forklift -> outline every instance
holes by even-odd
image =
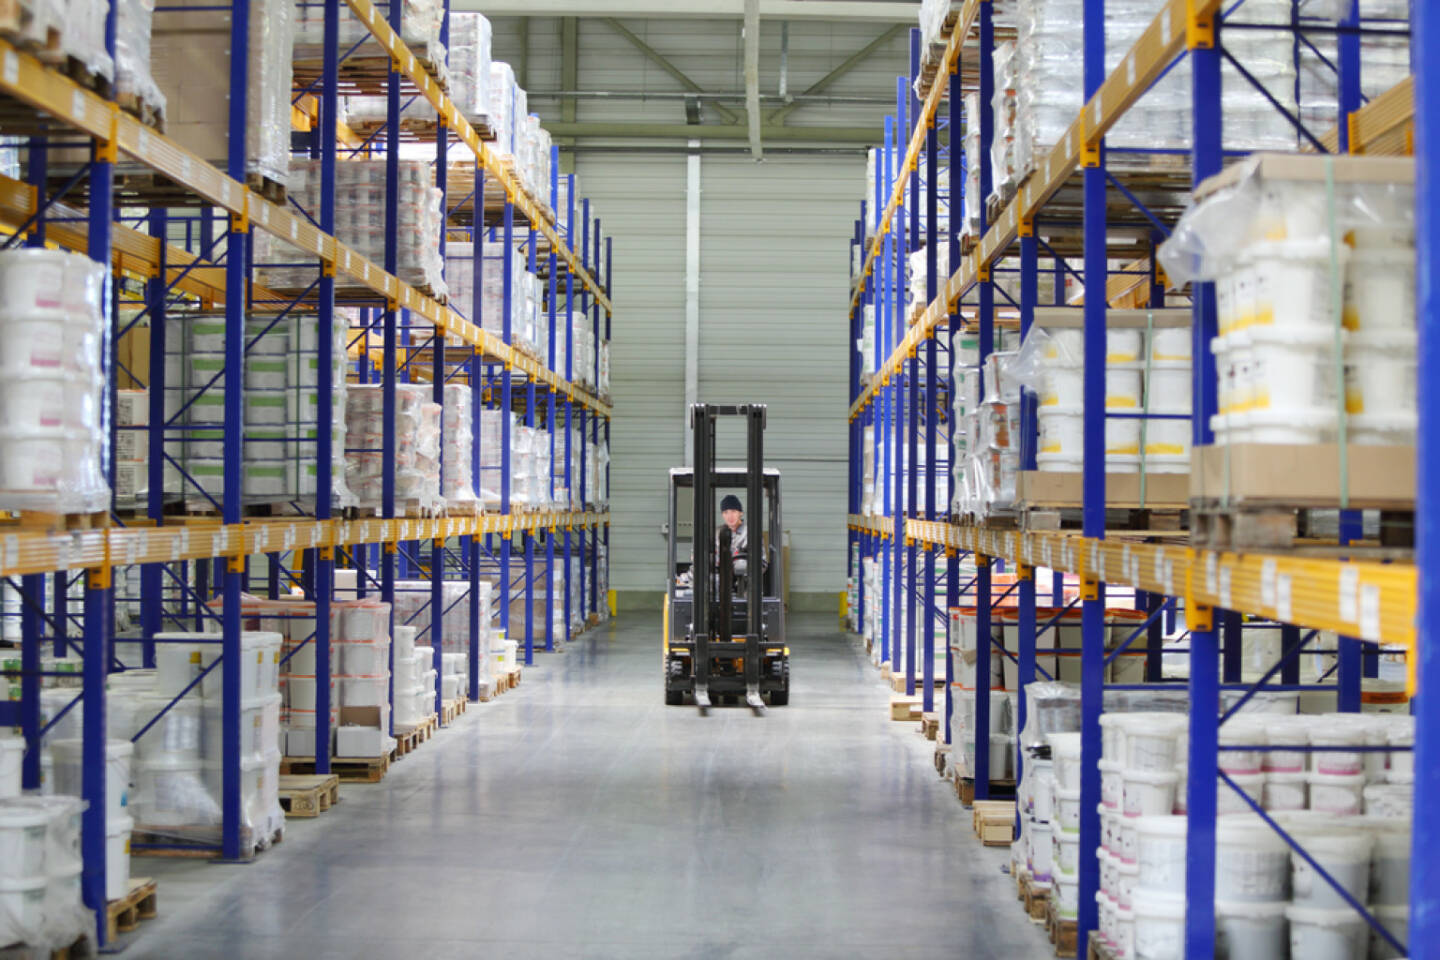
[[[694,467],[670,470],[667,583],[664,611],[664,685],[666,705],[683,705],[688,694],[703,717],[714,702],[738,703],[740,698],[758,715],[765,715],[767,696],[771,707],[789,704],[789,651],[785,641],[783,565],[780,561],[780,471],[763,467],[763,432],[766,420],[766,405],[693,404],[690,411]],[[735,570],[730,529],[722,523],[716,536],[716,491],[744,490],[747,527],[746,572],[743,576]],[[717,422],[721,416],[744,418],[748,438],[745,467],[718,467],[715,462]],[[688,490],[693,499],[692,559],[679,556],[680,492]]]

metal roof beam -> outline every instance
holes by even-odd
[[[712,0],[704,4],[678,4],[670,0],[616,0],[612,2],[589,2],[585,0],[454,0],[451,10],[481,12],[492,18],[510,16],[555,16],[735,20],[742,19],[744,12],[744,0]],[[794,21],[842,21],[896,23],[914,25],[918,22],[919,3],[911,0],[760,0],[759,16],[766,19],[784,19]]]
[[[602,139],[650,139],[747,140],[751,134],[745,125],[703,124],[699,125],[654,123],[588,122],[566,123],[546,123],[546,127],[554,137]],[[875,143],[878,133],[873,127],[832,126],[792,127],[763,125],[758,129],[762,140],[769,143],[777,141],[870,144]]]
[[[695,93],[706,92],[665,57],[614,18],[608,17],[603,20],[608,26],[631,43],[638,50],[688,90]],[[719,104],[711,103],[711,108],[729,123],[738,123],[740,118],[736,112]],[[552,129],[552,136],[556,135]]]
[[[808,88],[797,98],[771,112],[765,119],[766,123],[773,125],[780,125],[786,115],[803,104],[803,98],[821,93],[832,84],[853,70],[890,41],[905,28],[899,24],[895,24],[865,46],[853,54]]]

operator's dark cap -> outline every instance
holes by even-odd
[[[720,507],[721,511],[732,510],[743,512],[743,507],[739,498],[732,494],[724,497],[721,502]]]

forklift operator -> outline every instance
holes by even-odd
[[[731,531],[731,549],[734,572],[741,577],[747,573],[747,553],[748,537],[747,528],[743,518],[743,507],[740,500],[734,494],[724,496],[721,502],[721,514],[726,527]],[[720,530],[716,529],[717,553],[719,548]]]

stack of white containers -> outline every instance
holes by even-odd
[[[334,603],[333,608],[337,612],[338,632],[332,634],[332,647],[336,652],[339,716],[335,742],[335,756],[370,758],[387,755],[395,744],[390,736],[390,604],[367,599]]]
[[[1107,333],[1107,360],[1105,372],[1106,413],[1133,414],[1190,415],[1190,334],[1187,328],[1159,327],[1149,331],[1111,328]],[[1033,328],[1022,352],[1030,355],[1035,376],[1025,381],[1038,395],[1039,440],[1036,459],[1039,470],[1080,473],[1083,460],[1084,333],[1079,329]],[[1141,469],[1153,473],[1189,472],[1189,420],[1110,416],[1105,421],[1106,472],[1131,473]]]
[[[449,384],[444,387],[444,437],[442,471],[443,495],[450,512],[464,511],[473,508],[477,502],[474,483],[473,466],[474,435],[473,430],[473,390],[470,384]]]
[[[1298,842],[1308,856],[1297,854],[1228,784],[1218,784],[1216,842],[1217,937],[1235,960],[1322,956],[1346,960],[1399,956],[1313,867],[1312,859],[1403,943],[1408,912],[1413,754],[1362,751],[1364,746],[1413,746],[1414,723],[1408,715],[1352,714],[1302,715],[1247,711],[1229,718],[1220,729],[1220,769]],[[1100,930],[1118,957],[1159,960],[1183,957],[1187,821],[1185,817],[1186,717],[1167,713],[1106,713],[1102,718],[1102,820]],[[1267,746],[1303,749],[1236,749]]]
[[[0,855],[0,944],[17,944],[49,952],[67,947],[80,937],[93,934],[94,914],[83,905],[80,883],[83,865],[80,850],[81,816],[87,805],[74,796],[20,796],[20,765],[25,743],[17,739],[0,739]],[[107,810],[107,821],[126,825],[118,852],[113,844],[107,851],[106,898],[119,898],[127,892],[129,873],[129,818],[120,810]],[[39,955],[20,950],[24,956]]]
[[[491,23],[479,13],[452,11],[450,15],[448,60],[449,96],[460,112],[469,120],[489,125],[490,101]]]
[[[445,78],[446,50],[440,39],[440,31],[445,13],[444,6],[439,0],[402,0],[400,37],[412,52],[425,59],[441,79]],[[324,5],[298,4],[298,17],[294,40],[294,59],[317,61],[323,56],[324,24]],[[355,54],[359,57],[385,56],[365,24],[355,17],[342,16],[339,28],[339,42],[342,52],[360,44]]]
[[[279,692],[279,664],[284,636],[268,630],[246,629],[241,636],[241,656],[237,666],[223,661],[218,633],[168,633],[155,635],[157,669],[153,675],[138,674],[133,684],[111,685],[107,726],[112,736],[129,739],[150,725],[136,744],[130,807],[137,831],[192,842],[216,842],[221,822],[221,792],[224,760],[223,693],[225,670],[239,669],[242,844],[246,850],[265,849],[285,825],[278,796],[282,699]],[[247,599],[243,613],[247,625],[259,627],[260,606]],[[62,758],[57,742],[55,762],[57,785],[60,789]]]
[[[443,408],[429,399],[432,392],[430,385],[397,384],[395,388],[395,458],[392,464],[386,462],[382,451],[384,423],[383,387],[377,385],[349,384],[347,395],[347,426],[346,481],[362,509],[379,509],[382,502],[384,471],[394,469],[396,509],[431,511],[443,506],[440,485],[440,431]]]
[[[988,640],[984,645],[988,654],[986,668],[980,668],[981,652],[974,609],[950,607],[949,612],[949,649],[952,668],[951,691],[952,696],[951,743],[957,747],[953,758],[961,776],[969,778],[988,775],[976,769],[976,694],[982,671],[990,686],[988,723],[989,755],[988,780],[1004,780],[1015,775],[1015,735],[1018,716],[1018,691],[1005,691],[1001,685],[1003,655]],[[968,575],[962,571],[962,579]]]
[[[397,730],[406,730],[421,722],[433,713],[434,685],[426,687],[422,679],[431,667],[431,659],[422,660],[418,654],[415,642],[418,631],[416,627],[397,623],[394,629],[394,664],[393,691],[394,722]]]
[[[112,492],[100,468],[107,437],[101,423],[103,381],[100,360],[101,344],[105,343],[103,305],[106,294],[106,270],[91,259],[70,253],[36,248],[0,252],[0,329],[7,347],[0,354],[0,440],[7,450],[0,471],[0,509],[86,512],[107,509]]]
[[[1217,443],[1319,443],[1337,440],[1342,400],[1350,444],[1414,444],[1416,422],[1416,346],[1414,289],[1413,167],[1354,167],[1328,192],[1323,158],[1287,161],[1287,169],[1267,178],[1261,157],[1248,161],[1226,187],[1207,194],[1177,226],[1178,241],[1162,246],[1162,260],[1172,281],[1215,280],[1219,336],[1214,342],[1219,412],[1213,420]],[[1336,347],[1342,351],[1345,373],[1342,386],[1336,372]]]
[[[283,702],[284,749],[288,757],[315,757],[317,721],[317,679],[319,675],[315,631],[314,604],[297,599],[281,601],[267,608],[272,615],[265,621],[268,626],[283,633],[286,637],[281,658],[280,686]],[[330,754],[334,754],[335,730],[340,721],[340,704],[336,676],[340,672],[341,660],[337,639],[343,632],[343,614],[338,604],[332,604],[330,621],[329,692],[329,741],[326,747]]]

